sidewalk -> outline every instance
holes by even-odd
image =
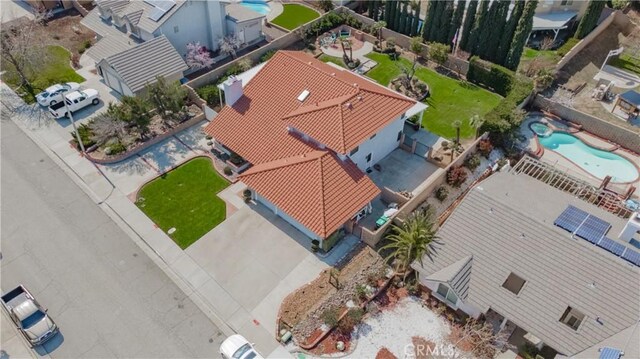
[[[39,357],[31,348],[26,341],[17,331],[5,310],[2,310],[2,316],[0,317],[1,325],[1,343],[0,358],[37,358]],[[41,358],[50,358],[46,355]]]
[[[106,174],[113,178],[113,167],[97,166],[79,154],[69,143],[69,128],[65,128],[51,119],[38,108],[27,105],[2,82],[0,93],[4,104],[12,107],[13,112],[11,118],[20,128],[68,174],[72,180],[90,196],[154,261],[198,306],[227,336],[236,333],[240,325],[233,328],[221,319],[220,308],[227,308],[230,298],[222,294],[216,281],[209,273],[198,265],[186,252],[182,250],[142,212],[135,205],[127,196],[136,191],[140,179],[129,180],[126,175],[121,177],[122,183],[117,183],[107,178]],[[267,328],[252,318],[244,318],[243,322],[254,322],[249,331],[241,333],[257,346],[258,350],[268,357],[279,358],[292,356],[275,340],[272,328]],[[189,153],[198,154],[201,149],[191,147],[196,145],[198,141],[189,144],[188,129],[161,146],[174,147],[182,161],[188,159]],[[146,152],[132,162],[144,166],[143,179],[156,177],[158,172],[148,170],[147,166],[156,167],[167,166],[162,160]]]

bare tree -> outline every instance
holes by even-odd
[[[493,326],[485,322],[481,322],[470,317],[463,326],[457,328],[458,338],[453,339],[453,344],[458,347],[462,347],[471,351],[474,356],[480,358],[494,358],[499,349],[506,343],[506,335],[502,332],[494,333]]]
[[[37,36],[38,33],[37,28],[43,26],[44,21],[50,17],[50,13],[42,9],[37,9],[34,14],[34,19],[30,20],[26,18],[22,18],[3,24],[2,34],[0,36],[0,56],[4,64],[1,69],[15,74],[19,83],[19,87],[23,87],[27,92],[33,96],[35,95],[35,90],[30,80],[30,75],[46,62],[46,47],[41,38]]]
[[[126,142],[127,138],[129,137],[126,123],[113,117],[109,112],[103,112],[94,117],[94,119],[90,122],[89,126],[93,134],[91,138],[92,140],[101,145],[113,139],[117,139],[120,143]]]
[[[240,39],[234,34],[232,34],[219,39],[218,42],[220,49],[222,53],[230,55],[234,58],[236,57],[236,52],[240,47]]]
[[[185,58],[185,63],[193,69],[197,70],[210,67],[214,62],[210,55],[208,50],[198,42],[193,42],[186,44],[187,52]]]

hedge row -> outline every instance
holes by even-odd
[[[467,79],[472,82],[491,89],[495,92],[505,97],[509,94],[515,78],[514,72],[502,66],[481,60],[477,56],[473,56],[469,62],[469,70],[467,74]]]
[[[485,121],[482,127],[483,132],[487,131],[495,138],[511,132],[519,127],[523,118],[517,115],[514,111],[531,93],[533,89],[533,84],[531,80],[524,77],[515,77],[510,91],[495,108],[485,115]]]

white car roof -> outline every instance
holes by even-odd
[[[38,310],[37,306],[30,300],[26,300],[18,305],[19,306],[14,307],[13,310],[19,320],[23,320]]]
[[[46,92],[51,93],[63,88],[64,86],[60,84],[55,84],[45,89]]]
[[[242,335],[236,334],[229,337],[221,344],[220,349],[221,351],[229,356],[233,355],[239,348],[248,343],[248,342]]]

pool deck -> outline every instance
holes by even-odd
[[[571,134],[577,137],[588,145],[594,147],[617,154],[625,158],[631,162],[640,170],[640,156],[624,149],[620,149],[618,145],[600,138],[588,132],[582,130]],[[572,169],[574,175],[594,185],[600,185],[602,180],[593,176],[581,167],[553,150],[545,149],[541,158],[547,162],[554,163],[561,167]],[[521,125],[520,130],[521,134],[525,137],[525,146],[533,153],[537,152],[540,145],[541,146],[528,126],[533,122],[539,121],[543,118],[542,114],[537,114],[533,113],[525,119]],[[550,124],[559,129],[568,129],[565,123],[546,117],[544,117]],[[640,179],[636,179],[634,182],[622,184],[620,183],[613,183],[617,186],[625,186],[632,185],[639,189],[640,185]]]
[[[266,16],[267,21],[271,21],[281,14],[283,14],[282,13],[284,9],[282,3],[279,1],[270,1],[266,4],[271,8],[271,10]]]

